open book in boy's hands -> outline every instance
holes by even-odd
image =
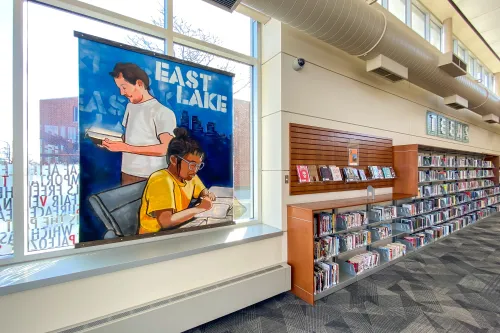
[[[99,127],[91,126],[86,132],[86,137],[89,137],[92,142],[98,145],[102,145],[102,143],[106,138],[110,141],[115,141],[122,142],[122,133],[115,131],[104,129]]]

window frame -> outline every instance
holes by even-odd
[[[261,223],[261,165],[261,157],[260,118],[262,110],[261,103],[261,54],[262,46],[261,39],[262,29],[261,22],[251,19],[251,54],[247,55],[213,44],[174,32],[172,24],[174,0],[164,0],[166,15],[166,28],[161,27],[96,6],[76,0],[8,0],[13,2],[13,85],[24,89],[13,89],[13,129],[12,148],[13,170],[13,217],[12,221],[13,231],[13,254],[0,257],[0,267],[11,264],[109,249],[124,246],[128,246],[179,237],[188,236],[193,233],[186,233],[160,236],[77,249],[71,248],[54,249],[42,252],[28,253],[27,224],[29,213],[27,208],[28,178],[26,172],[28,165],[27,111],[27,66],[25,38],[24,32],[27,26],[24,6],[29,2],[40,4],[115,26],[163,40],[165,44],[165,50],[168,55],[173,55],[173,45],[178,44],[213,54],[217,56],[251,66],[252,70],[251,81],[251,163],[253,170],[251,177],[251,195],[253,199],[253,219],[241,222],[233,226],[223,228],[237,228]],[[220,228],[196,231],[195,233],[209,233]]]

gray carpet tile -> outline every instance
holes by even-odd
[[[500,332],[500,215],[496,214],[463,231],[453,234],[394,265],[355,283],[317,302],[315,306],[307,304],[290,293],[285,293],[246,308],[188,331],[187,333],[327,333],[341,332],[345,333],[442,332],[463,333],[490,332]]]

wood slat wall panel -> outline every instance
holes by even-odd
[[[368,166],[393,166],[393,152],[392,139],[328,129],[290,123],[290,195],[296,195],[356,190],[365,189],[370,185],[376,188],[393,187],[394,180],[380,180],[356,183],[334,182],[299,183],[296,165],[335,165],[341,168],[348,166],[348,148],[350,143],[356,143],[359,148],[359,164],[358,169],[363,169],[368,176]]]

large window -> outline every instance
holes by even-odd
[[[443,49],[442,48],[442,28],[436,23],[432,21],[430,23],[430,43],[434,46],[439,50]]]
[[[412,27],[414,31],[415,31],[424,38],[426,38],[426,14],[416,6],[413,3],[412,8]]]
[[[173,21],[173,30],[178,33],[210,43],[225,47],[246,55],[250,55],[251,51],[251,25],[252,19],[236,12],[231,13],[225,12],[201,0],[174,0]]]
[[[406,22],[406,0],[388,0],[388,8],[391,13],[392,13],[403,22]]]
[[[12,163],[13,145],[13,132],[12,77],[12,66],[7,64],[12,64],[13,44],[12,33],[13,35],[13,13],[12,1],[7,1],[2,7],[2,11],[0,11],[0,42],[3,48],[0,54],[0,61],[4,65],[0,87],[3,93],[2,120],[0,123],[0,170],[1,176],[0,195],[0,259],[13,253],[14,233],[14,226],[12,222],[13,210],[13,167]],[[17,232],[22,232],[20,227]]]
[[[25,226],[21,215],[13,224],[12,217],[12,107],[10,98],[5,99],[0,137],[0,160],[2,167],[3,186],[0,195],[0,256],[12,254],[13,230],[25,230],[24,253],[15,253],[14,261],[26,260],[25,255],[74,247],[80,237],[79,215],[80,185],[79,116],[78,45],[74,30],[91,35],[161,53],[167,53],[169,49],[174,51],[174,56],[200,64],[234,73],[233,90],[234,105],[233,154],[235,195],[241,207],[234,207],[233,216],[238,223],[255,218],[254,159],[256,152],[254,143],[255,121],[254,93],[256,85],[254,77],[258,64],[255,38],[257,23],[238,13],[230,14],[199,0],[173,1],[173,13],[166,13],[167,0],[145,0],[138,6],[136,0],[82,0],[97,7],[89,12],[88,5],[72,7],[73,12],[28,1],[25,8],[24,18],[27,22],[25,39],[26,49],[24,60],[29,71],[24,78],[27,89],[25,104],[27,109],[27,145],[24,153],[29,162],[26,199]],[[2,55],[4,63],[12,63],[12,10],[2,6],[0,38],[4,49]],[[105,9],[143,21],[131,27],[127,20],[113,19],[113,25],[102,20]],[[8,96],[12,95],[9,78],[13,74],[4,70],[3,91]],[[150,29],[151,25],[166,27],[165,21],[173,19],[173,30]],[[99,98],[95,97],[95,107],[99,108]],[[227,29],[227,20],[231,20],[231,29]],[[151,31],[158,31],[157,36],[152,36]],[[175,40],[166,37],[175,35]]]

